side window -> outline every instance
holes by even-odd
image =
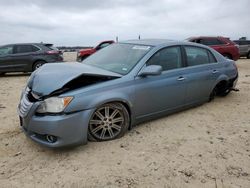
[[[39,48],[33,45],[32,46],[32,52],[36,52],[40,50]]]
[[[194,66],[198,65],[207,64],[211,61],[208,60],[210,59],[208,54],[209,54],[207,50],[202,48],[196,47],[186,46],[185,49],[187,57],[187,62],[188,66]]]
[[[15,48],[14,53],[25,53],[34,52],[40,50],[38,48],[32,45],[16,45]]]
[[[13,46],[2,46],[4,47],[0,47],[0,56],[9,55],[7,54],[12,54],[13,52]]]
[[[208,39],[201,39],[200,42],[202,44],[210,46],[215,45],[220,45],[225,43],[215,38],[210,38]]]
[[[211,52],[207,50],[207,51],[209,58],[209,62],[212,63],[216,63],[217,61],[214,56],[214,54],[213,56]]]
[[[167,47],[169,48],[165,48],[157,52],[151,57],[147,63],[147,67],[149,65],[158,65],[162,66],[163,71],[174,69],[182,67],[182,63],[181,52],[180,47]]]

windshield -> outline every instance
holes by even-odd
[[[124,75],[130,72],[133,68],[139,61],[151,48],[150,46],[137,45],[131,44],[127,44],[117,43],[109,46],[103,49],[92,55],[83,61],[82,63],[94,66]]]

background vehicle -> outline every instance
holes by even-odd
[[[188,108],[193,107],[213,99],[215,95],[225,96],[234,88],[237,81],[238,71],[234,61],[225,58],[214,50],[206,46],[187,42],[177,42],[165,40],[134,40],[113,44],[89,57],[81,63],[53,64],[43,66],[40,70],[33,73],[30,78],[25,91],[23,92],[19,106],[19,113],[21,125],[27,136],[39,143],[49,147],[57,147],[85,143],[89,140],[104,141],[119,138],[124,135],[128,128],[145,121]]]
[[[239,45],[240,56],[243,57],[248,57],[246,58],[250,59],[250,40],[234,40],[235,43]]]
[[[35,70],[41,66],[46,63],[58,62],[63,61],[62,53],[57,49],[54,48],[52,44],[36,43],[25,43],[21,44],[13,44],[5,45],[0,47],[0,72],[1,74],[9,72],[31,72]]]
[[[192,37],[187,39],[188,41],[198,43],[209,46],[210,47],[214,49],[224,56],[230,59],[237,60],[238,60],[240,56],[239,51],[239,46],[237,45],[228,38],[222,37],[220,36],[216,37],[203,36],[199,37]]]
[[[89,56],[99,50],[105,47],[106,47],[111,44],[115,42],[112,40],[108,40],[110,41],[104,41],[100,43],[94,48],[88,48],[80,50],[79,51],[77,55],[77,61],[82,61]]]

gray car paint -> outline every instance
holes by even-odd
[[[119,101],[129,108],[131,119],[131,126],[147,120],[188,108],[207,101],[212,90],[221,80],[228,80],[237,77],[237,71],[234,66],[232,61],[226,59],[214,50],[208,47],[199,44],[184,42],[178,42],[166,40],[136,40],[134,41],[128,41],[123,43],[142,45],[149,45],[153,47],[138,63],[128,74],[116,79],[80,88],[60,94],[59,97],[68,96],[74,96],[74,98],[64,111],[64,114],[53,116],[46,116],[38,117],[35,113],[37,106],[41,103],[36,101],[26,117],[22,117],[23,121],[23,126],[27,135],[37,142],[49,147],[58,147],[83,143],[87,143],[88,120],[97,107],[108,102]],[[218,62],[212,64],[189,67],[185,67],[168,71],[163,71],[161,75],[142,77],[138,76],[145,67],[145,63],[154,53],[163,48],[174,45],[188,45],[201,47],[210,50],[214,55]],[[36,91],[43,94],[48,94],[54,90],[60,88],[72,78],[81,74],[93,74],[95,70],[97,75],[102,71],[93,69],[86,71],[78,67],[87,67],[84,65],[72,65],[72,69],[65,69],[64,65],[60,64],[52,69],[46,74],[49,66],[45,67],[32,75],[30,81],[32,89],[35,88]],[[42,134],[51,134],[59,137],[59,141],[52,143],[42,141],[35,137],[35,133]],[[65,73],[65,79],[61,74],[58,80],[52,75],[62,68]],[[112,75],[116,74],[108,71],[103,71],[105,75]],[[76,115],[75,119],[69,120],[72,114]],[[179,77],[184,77],[184,80],[179,81]],[[80,69],[76,71],[73,67],[75,66]],[[50,82],[51,78],[57,80]],[[65,126],[65,130],[60,128]],[[34,78],[39,77],[38,81]]]
[[[12,54],[0,55],[0,73],[3,72],[3,73],[12,72],[32,72],[34,63],[38,61],[42,61],[45,63],[52,63],[60,61],[64,58],[59,54],[46,54],[45,52],[52,50],[51,48],[47,47],[42,43],[20,43],[18,44],[11,44],[5,45],[0,47],[12,46],[14,50],[14,48],[19,45],[31,45],[37,47],[39,50],[35,52],[19,53],[13,53],[12,51]]]

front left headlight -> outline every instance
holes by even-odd
[[[63,111],[69,104],[72,101],[73,97],[52,97],[44,100],[38,107],[36,112],[39,113],[59,113]]]

